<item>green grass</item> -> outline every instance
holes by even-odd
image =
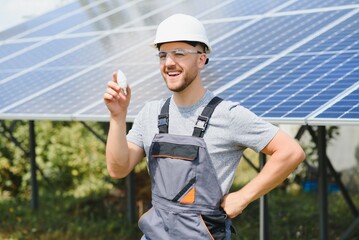
[[[56,187],[40,186],[39,209],[35,211],[31,210],[29,197],[23,197],[13,198],[0,196],[0,239],[12,239],[16,240],[29,239],[49,240],[56,239],[64,240],[69,239],[73,240],[110,239],[131,240],[139,239],[142,235],[136,224],[130,224],[127,219],[127,209],[125,185],[123,181],[114,183],[113,193],[108,186],[85,189],[96,189],[92,191],[84,191],[79,187],[62,195]],[[284,185],[274,190],[268,195],[269,205],[269,219],[270,239],[279,240],[297,239],[310,240],[319,239],[319,206],[317,193],[296,192],[288,192]],[[351,213],[341,194],[342,193],[330,193],[328,210],[329,214],[329,226],[328,231],[329,239],[339,239],[340,235],[344,232],[355,219]],[[257,200],[248,206],[242,214],[233,221],[238,234],[232,239],[249,240],[259,239],[259,201]],[[143,166],[144,170],[136,169],[136,182],[137,200],[140,200],[145,208],[149,205],[150,197],[150,185],[147,170]],[[257,174],[243,160],[239,166],[232,190],[237,190]],[[359,194],[350,193],[355,205],[359,208]],[[359,240],[359,227],[350,239],[351,240]]]
[[[68,196],[42,195],[39,200],[39,208],[35,211],[31,210],[29,199],[9,199],[0,201],[0,239],[125,239],[138,239],[139,237],[137,226],[129,224],[126,218],[123,203],[123,198],[109,203],[108,196],[103,195],[91,196],[84,198],[73,198]]]
[[[9,198],[0,200],[0,239],[119,239],[127,240],[140,238],[141,234],[136,224],[129,224],[126,217],[126,204],[124,198],[114,199],[106,194],[100,194],[89,196],[85,198],[74,198],[70,196],[62,196],[47,194],[42,194],[39,200],[39,208],[36,212],[30,209],[30,200]],[[317,193],[301,193],[297,195],[288,194],[282,189],[276,189],[269,195],[270,225],[270,238],[278,240],[295,239],[319,239],[319,222]],[[329,193],[329,239],[339,239],[340,235],[345,231],[354,219],[340,193]],[[232,220],[237,230],[237,236],[232,239],[248,240],[259,239],[259,203],[258,200],[249,206],[240,217]],[[352,197],[358,207],[359,201],[359,195]],[[358,239],[359,230],[353,234],[352,239]]]
[[[316,193],[307,193],[303,192],[298,195],[289,194],[280,189],[276,189],[268,195],[269,207],[269,225],[270,239],[282,240],[293,239],[301,239],[305,240],[310,239],[320,239],[319,214],[319,208],[318,197]],[[329,239],[340,239],[340,235],[348,228],[355,218],[351,213],[348,207],[344,201],[341,193],[330,193],[328,197],[328,233]],[[248,206],[241,216],[233,221],[237,229],[239,238],[237,239],[246,240],[259,239],[259,200]],[[352,235],[351,240],[359,239],[359,227]],[[355,202],[356,206],[359,206],[359,195],[357,194],[352,197]]]

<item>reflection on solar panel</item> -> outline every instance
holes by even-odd
[[[166,97],[171,93],[166,88],[159,73],[158,62],[154,56],[155,51],[148,46],[153,40],[156,27],[163,19],[174,13],[184,13],[196,16],[204,23],[214,49],[210,62],[203,71],[204,84],[207,88],[226,99],[239,102],[260,116],[274,123],[319,124],[358,124],[359,81],[359,3],[347,0],[312,1],[308,0],[240,0],[200,0],[196,1],[182,0],[127,1],[119,0],[78,1],[0,33],[0,119],[47,119],[108,121],[108,112],[103,103],[102,97],[107,81],[111,80],[113,71],[121,67],[129,79],[133,94],[128,116],[130,122],[145,102]]]

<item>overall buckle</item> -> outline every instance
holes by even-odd
[[[158,127],[159,127],[163,126],[168,125],[168,120],[169,116],[166,114],[160,114],[158,117]]]
[[[197,120],[195,127],[201,129],[201,131],[204,131],[208,123],[209,119],[208,117],[200,115]]]

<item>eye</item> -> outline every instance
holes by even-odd
[[[181,49],[175,49],[174,51],[173,49],[173,54],[177,57],[181,57],[185,56],[185,50]]]
[[[159,59],[166,59],[167,55],[167,52],[159,52],[158,55]]]

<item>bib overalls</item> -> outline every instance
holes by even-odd
[[[152,201],[153,207],[140,218],[139,223],[139,227],[144,234],[141,240],[169,240],[182,239],[189,240],[194,239],[199,240],[206,239],[211,240],[216,239],[231,239],[231,221],[220,207],[220,202],[223,195],[217,177],[216,173],[211,161],[203,138],[202,138],[215,107],[223,100],[215,96],[207,105],[198,119],[192,136],[187,136],[168,134],[169,112],[169,107],[170,99],[168,99],[162,108],[159,117],[159,134],[156,134],[152,142],[149,152],[149,171],[152,183]]]

